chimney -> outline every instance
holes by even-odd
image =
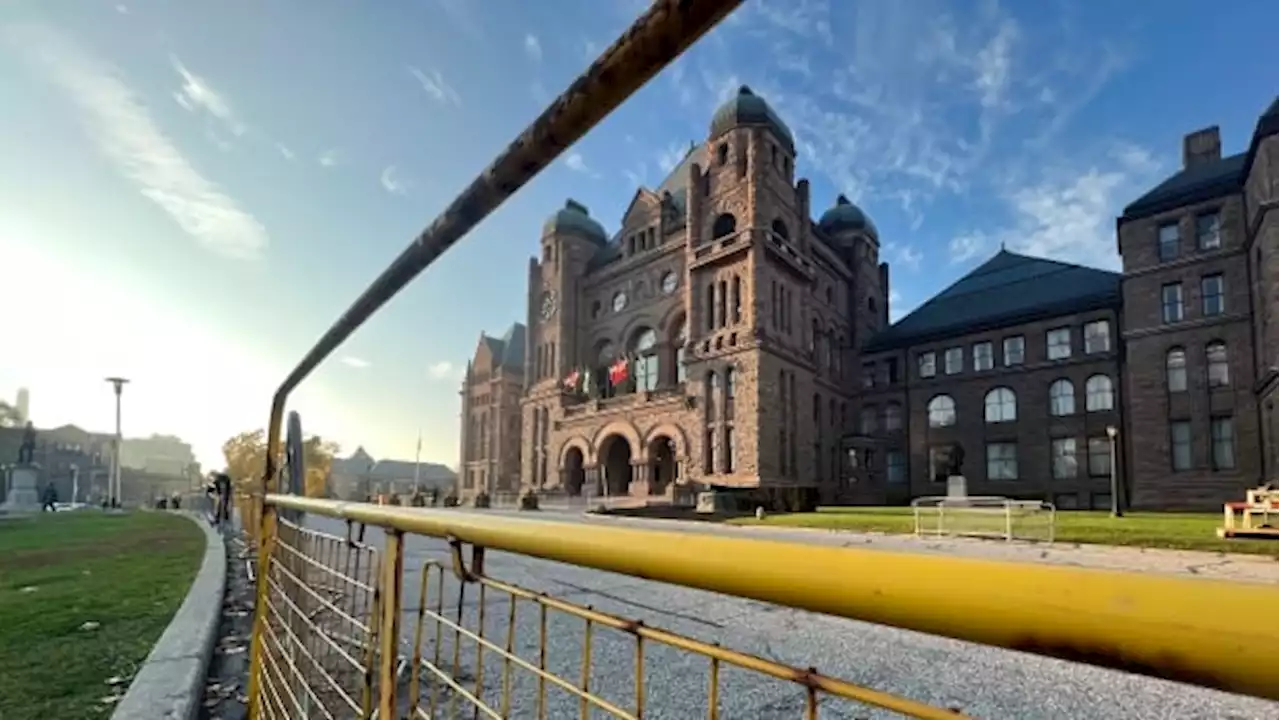
[[[1219,128],[1217,125],[1193,132],[1184,137],[1183,148],[1183,164],[1185,170],[1208,162],[1221,160],[1221,144]]]

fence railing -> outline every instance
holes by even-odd
[[[913,512],[915,535],[920,536],[955,536],[1000,539],[1008,541],[1023,540],[1052,543],[1055,538],[1057,512],[1054,504],[1038,501],[1024,501],[996,496],[928,496],[914,499],[911,504]]]
[[[705,716],[716,717],[725,669],[734,666],[797,686],[797,707],[835,709],[841,703],[882,708],[911,717],[956,718],[959,713],[700,641],[513,585],[485,571],[484,552],[497,550],[838,616],[1115,668],[1275,699],[1279,639],[1275,625],[1238,622],[1277,602],[1272,586],[765,541],[743,538],[534,520],[459,511],[390,507],[271,494],[265,500],[259,560],[258,611],[255,632],[253,717],[451,717],[461,714],[490,717],[598,716],[641,717],[663,680],[646,675],[645,653],[671,652],[702,657],[708,666]],[[348,537],[336,537],[281,518],[289,512],[347,520]],[[434,556],[415,565],[406,559],[405,542],[415,534],[438,539],[446,561]],[[616,669],[607,687],[594,683],[600,663],[638,668],[627,688],[618,688]]]

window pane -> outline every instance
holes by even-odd
[[[903,453],[899,451],[889,451],[886,455],[886,479],[888,484],[896,485],[905,483],[906,479],[906,472],[905,457]]]
[[[946,427],[954,425],[956,420],[955,405],[953,400],[948,396],[943,395],[932,398],[927,407],[929,419],[930,427]]]
[[[1086,411],[1091,412],[1108,411],[1113,409],[1114,403],[1112,382],[1108,376],[1096,375],[1088,379],[1086,385]]]
[[[1174,470],[1189,470],[1192,464],[1191,455],[1191,430],[1190,423],[1185,421],[1176,421],[1170,424],[1171,450],[1171,461]]]
[[[931,352],[920,354],[918,359],[920,376],[925,378],[934,376],[936,371],[935,362],[935,354]]]
[[[1223,276],[1219,274],[1203,277],[1201,283],[1202,305],[1202,313],[1207,316],[1214,316],[1222,314],[1225,310],[1225,301],[1224,294],[1225,286]]]
[[[1110,442],[1107,437],[1089,438],[1088,443],[1088,468],[1090,476],[1099,477],[1109,476],[1111,472],[1111,463]]]
[[[1018,476],[1017,455],[1017,445],[1012,443],[992,443],[987,445],[987,479],[992,480],[1016,480]]]
[[[944,370],[947,375],[957,374],[963,370],[963,348],[950,348],[945,351],[944,360]]]
[[[1183,392],[1187,389],[1186,366],[1185,352],[1179,348],[1169,351],[1166,360],[1166,374],[1168,390],[1172,392]]]
[[[1050,410],[1052,416],[1065,416],[1074,414],[1074,388],[1071,382],[1065,379],[1060,379],[1050,385]]]
[[[1070,479],[1078,476],[1078,460],[1076,456],[1076,442],[1074,438],[1054,439],[1051,446],[1052,460],[1052,471],[1054,479]]]
[[[1071,357],[1071,341],[1070,330],[1066,328],[1062,328],[1049,331],[1047,335],[1047,355],[1050,360],[1063,359]]]
[[[973,345],[973,363],[975,371],[981,371],[990,370],[993,366],[993,350],[991,342],[983,342]]]
[[[1230,385],[1230,375],[1227,349],[1224,343],[1213,343],[1206,348],[1207,378],[1210,387],[1224,387]]]
[[[1213,465],[1215,470],[1229,470],[1235,468],[1234,436],[1234,426],[1233,419],[1228,417],[1222,417],[1211,420],[1211,426]]]
[[[1161,293],[1162,301],[1162,318],[1165,323],[1180,322],[1183,318],[1183,304],[1182,287],[1180,283],[1163,285]]]
[[[1020,336],[1003,339],[1004,365],[1008,366],[1021,365],[1024,361],[1024,338]]]
[[[1215,212],[1202,214],[1197,217],[1197,239],[1200,249],[1213,249],[1221,246],[1221,231],[1220,215]]]
[[[1171,223],[1160,226],[1158,233],[1158,250],[1160,260],[1164,261],[1171,260],[1177,257],[1179,253],[1179,243],[1180,245],[1178,226],[1176,223]]]
[[[1108,321],[1103,320],[1089,323],[1085,325],[1085,350],[1086,354],[1105,352],[1109,351],[1110,347],[1110,333]]]

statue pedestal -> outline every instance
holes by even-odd
[[[947,499],[965,499],[968,497],[967,488],[967,479],[962,475],[952,475],[947,478]]]
[[[0,505],[0,514],[18,514],[38,512],[41,506],[37,487],[38,483],[38,467],[31,464],[26,464],[13,467],[9,472],[9,483],[8,492],[4,503]]]

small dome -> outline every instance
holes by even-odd
[[[586,207],[574,200],[568,198],[563,209],[559,210],[544,223],[543,230],[543,235],[570,232],[586,237],[591,240],[602,243],[607,241],[607,236],[602,226],[595,220],[591,218]]]
[[[716,137],[738,126],[766,126],[785,144],[788,150],[794,151],[794,140],[790,130],[772,110],[765,100],[754,94],[749,87],[742,85],[736,95],[725,103],[714,113],[710,128],[710,137]]]
[[[858,231],[864,232],[874,238],[878,239],[878,232],[873,222],[859,207],[851,203],[844,195],[840,195],[837,199],[836,205],[825,212],[819,221],[818,225],[821,230],[829,235],[837,235],[845,232]]]

